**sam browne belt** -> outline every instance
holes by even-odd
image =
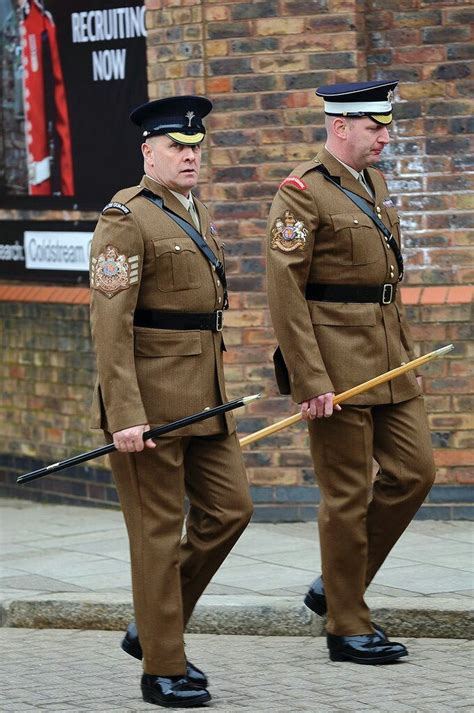
[[[216,332],[222,331],[223,325],[223,310],[219,310],[209,313],[191,313],[183,312],[163,311],[147,309],[137,309],[134,315],[134,326],[162,329],[181,330],[208,330]]]
[[[395,301],[397,290],[397,285],[389,283],[381,285],[343,285],[312,283],[308,283],[306,287],[306,299],[313,301],[344,302],[351,303],[378,303],[382,305],[387,305]]]

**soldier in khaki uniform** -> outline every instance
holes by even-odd
[[[392,120],[391,96],[397,82],[369,82],[320,88],[316,93],[325,99],[327,143],[314,159],[301,164],[282,182],[271,208],[268,224],[268,294],[272,318],[279,345],[275,361],[280,388],[301,405],[302,416],[308,420],[311,453],[322,498],[319,522],[323,576],[313,582],[304,603],[322,616],[327,610],[328,649],[332,660],[350,660],[360,663],[384,663],[408,654],[403,645],[389,641],[382,630],[373,625],[363,594],[388,554],[413,517],[431,487],[435,473],[428,425],[418,380],[412,371],[334,408],[332,396],[412,359],[413,348],[398,284],[403,274],[398,215],[381,172],[372,167],[389,140],[387,126]],[[380,469],[372,487],[372,458]],[[367,216],[364,205],[374,217]]]
[[[226,400],[223,367],[222,320],[227,301],[222,247],[205,206],[191,193],[198,180],[204,127],[201,119],[213,108],[210,101],[202,97],[185,96],[154,101],[135,109],[130,118],[142,128],[145,175],[139,185],[119,191],[103,210],[93,238],[91,254],[91,326],[99,373],[93,400],[93,427],[102,429],[119,451],[109,456],[130,539],[133,593],[137,627],[131,624],[122,645],[127,652],[143,660],[142,694],[145,701],[164,706],[201,705],[209,700],[206,675],[185,658],[183,632],[199,597],[251,518],[252,506],[233,417],[230,413],[203,421],[144,444],[142,434],[151,427],[221,404]],[[194,227],[210,256],[203,253],[186,229]],[[182,541],[185,494],[189,500],[185,537]]]

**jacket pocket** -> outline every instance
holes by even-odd
[[[135,343],[134,350],[135,356],[142,357],[157,357],[190,356],[202,354],[201,336],[199,331],[190,330],[176,331],[158,329],[136,328],[134,329]]]
[[[157,424],[170,422],[201,410],[206,405],[203,399],[203,393],[207,393],[205,381],[207,370],[199,331],[187,331],[135,328],[135,367],[143,404],[149,423]]]
[[[153,241],[156,261],[156,276],[158,291],[167,292],[201,288],[200,272],[198,261],[198,250],[190,239],[178,238],[174,239]]]
[[[349,303],[326,303],[310,301],[308,303],[312,324],[317,325],[331,326],[349,328],[364,326],[376,326],[375,306],[370,303],[359,304]]]
[[[341,257],[341,264],[363,265],[373,263],[379,258],[372,242],[372,238],[377,235],[373,221],[367,216],[361,212],[352,213],[336,214],[331,216],[335,237],[342,250]]]

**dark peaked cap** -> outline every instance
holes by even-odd
[[[324,110],[327,115],[355,117],[367,116],[380,124],[389,124],[392,120],[392,104],[393,92],[399,80],[383,81],[377,81],[340,84],[321,87],[316,90],[316,94],[324,99]]]
[[[200,143],[204,138],[206,130],[201,120],[209,114],[213,106],[211,101],[204,97],[190,95],[171,97],[148,102],[134,109],[130,115],[131,121],[143,129],[143,138],[166,134],[175,142],[186,145],[195,145]]]

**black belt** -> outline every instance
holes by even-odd
[[[136,326],[162,329],[189,330],[208,330],[218,332],[222,331],[223,325],[223,310],[219,310],[209,313],[190,313],[184,312],[162,311],[147,309],[137,309],[134,315],[134,325]]]
[[[344,302],[355,303],[378,303],[384,305],[390,304],[395,301],[397,290],[397,285],[389,283],[382,285],[339,285],[312,283],[308,283],[306,287],[306,299],[314,301]]]

